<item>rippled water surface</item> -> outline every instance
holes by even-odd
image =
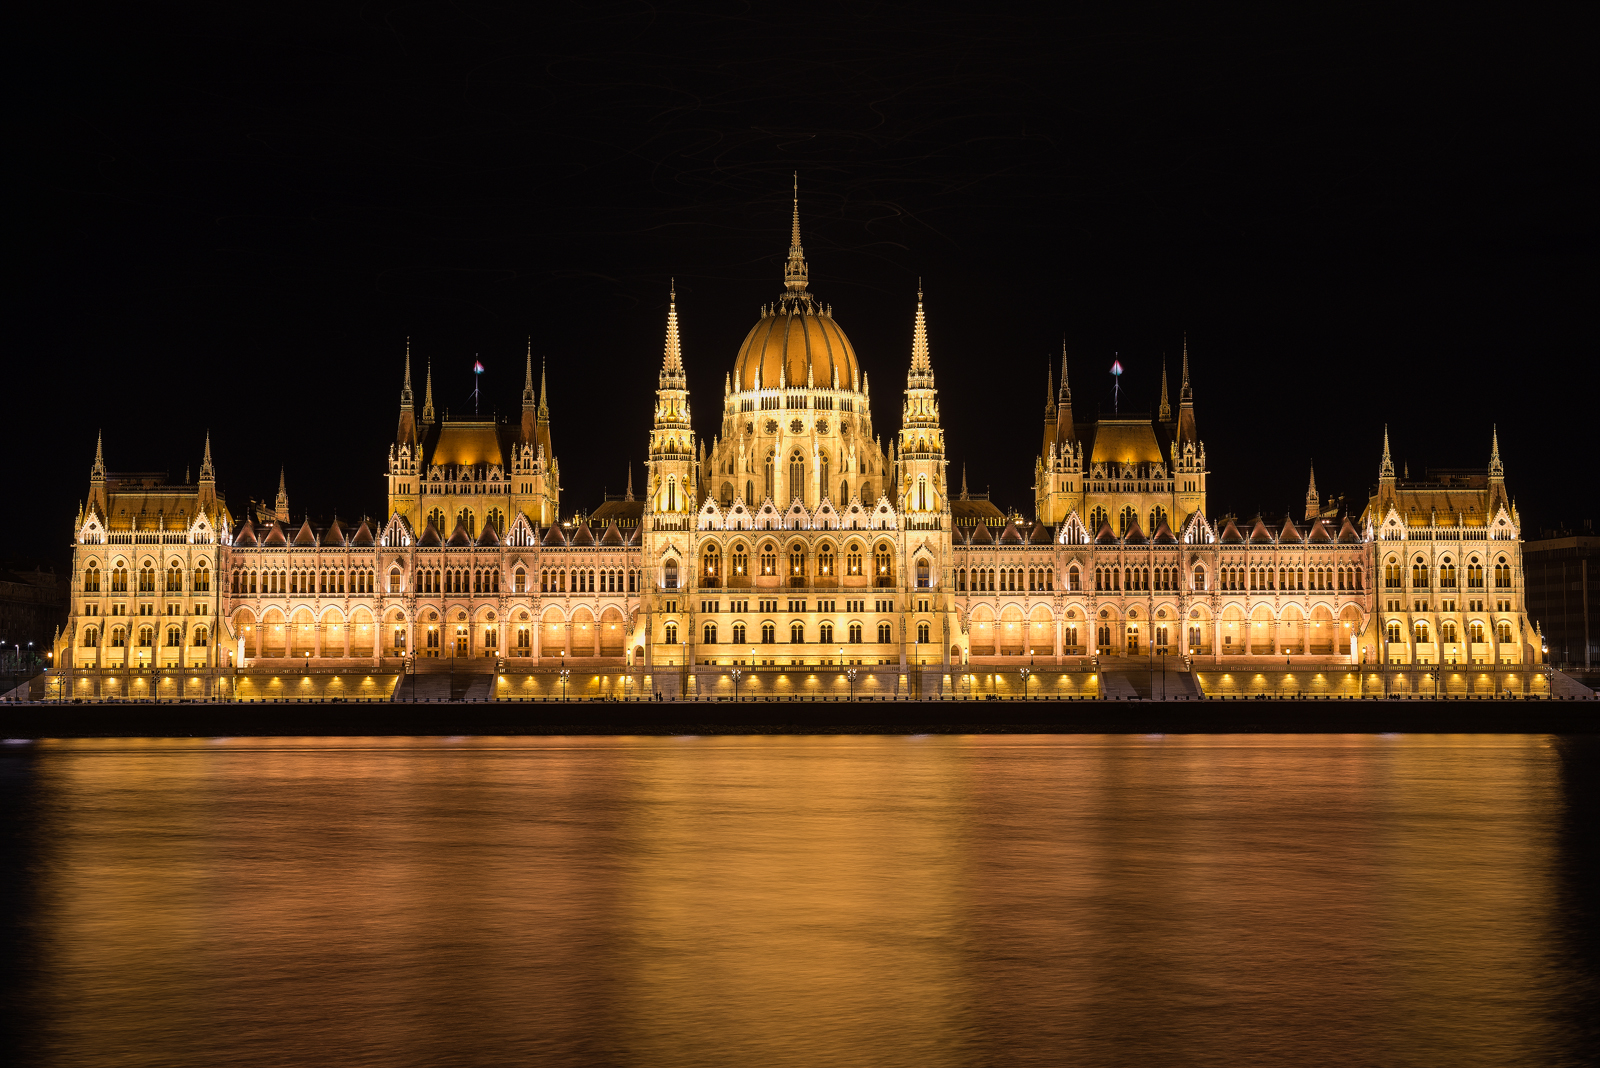
[[[13,746],[0,760],[3,791],[6,1030],[22,1061],[47,1065],[1211,1065],[1552,1065],[1584,1063],[1596,1053],[1596,798],[1600,751],[1593,742],[1542,737],[1167,737],[123,740]]]

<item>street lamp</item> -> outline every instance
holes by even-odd
[[[857,676],[857,668],[851,667],[846,670],[846,676],[849,681],[850,691],[850,699],[853,703],[853,692],[854,686]]]
[[[739,684],[742,673],[737,667],[732,669],[731,674],[735,688],[735,701],[738,702],[739,698]]]
[[[1024,667],[1019,670],[1024,684],[1024,695],[1025,701],[1028,700],[1028,682],[1030,674],[1030,668]]]
[[[567,701],[567,687],[570,674],[570,670],[563,668],[559,672],[563,689],[563,702]]]

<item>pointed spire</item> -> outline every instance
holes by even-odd
[[[289,511],[284,468],[280,465],[280,482],[275,503],[275,516],[280,522],[287,523],[289,519]]]
[[[1320,501],[1315,482],[1314,461],[1310,466],[1310,478],[1305,501],[1306,505],[1305,519],[1309,521],[1317,518],[1320,513]]]
[[[1063,338],[1061,364],[1062,372],[1057,404],[1070,407],[1072,398],[1069,383],[1067,357],[1067,348],[1065,338]]]
[[[682,359],[679,329],[675,305],[675,279],[669,282],[669,310],[667,322],[663,364],[660,379],[660,388],[685,388],[686,377]]]
[[[200,478],[201,482],[214,481],[215,475],[209,440],[209,430],[206,431],[205,438],[204,451],[202,465],[200,471]]]
[[[962,477],[960,495],[960,499],[964,501],[969,500],[968,487],[965,466],[963,463],[962,472]]]
[[[1161,392],[1158,414],[1158,420],[1162,422],[1170,422],[1172,417],[1169,400],[1167,368],[1163,357],[1162,369]]]
[[[538,404],[538,418],[541,423],[547,423],[549,419],[549,414],[546,373],[546,363],[542,358]]]
[[[524,388],[522,392],[522,407],[527,408],[536,407],[537,399],[534,387],[532,371],[531,346],[531,334],[528,339],[525,361],[525,377]]]
[[[410,339],[407,335],[404,364],[404,374],[401,401],[402,407],[408,407],[412,405],[413,401],[411,374],[411,362]]]
[[[1057,410],[1053,372],[1053,368],[1047,359],[1047,383],[1045,417],[1047,421],[1053,422],[1056,418]]]
[[[1394,478],[1394,461],[1389,458],[1389,423],[1384,423],[1383,428],[1383,461],[1378,464],[1378,478]]]
[[[911,374],[931,374],[931,367],[922,289],[921,281],[919,277],[911,367]]]
[[[91,479],[103,479],[106,473],[103,458],[102,445],[103,431],[97,431],[97,438],[95,458],[91,470]]]
[[[796,171],[795,176],[791,244],[784,275],[786,291],[783,299],[799,299],[804,298],[809,306],[809,296],[806,292],[808,281],[808,268],[804,258],[800,229],[798,206],[798,176]]]
[[[1183,338],[1182,365],[1180,392],[1180,402],[1186,402],[1192,400],[1187,351],[1187,339],[1185,331]]]
[[[422,419],[424,423],[434,423],[435,416],[431,380],[431,358],[427,365],[425,377],[425,392]]]
[[[625,500],[630,502],[634,500],[631,463],[628,464],[627,474]]]
[[[1489,466],[1489,475],[1493,478],[1503,477],[1504,473],[1498,443],[1497,425],[1492,431],[1492,448]]]

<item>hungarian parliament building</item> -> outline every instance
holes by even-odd
[[[540,672],[569,665],[614,673],[779,668],[974,671],[973,665],[1083,670],[1168,656],[1193,665],[1524,665],[1536,662],[1540,638],[1524,613],[1519,528],[1494,437],[1485,433],[1487,465],[1397,479],[1387,442],[1372,442],[1378,488],[1357,515],[1318,497],[1313,475],[1302,515],[1240,518],[1207,512],[1208,463],[1185,344],[1174,406],[1164,376],[1157,413],[1077,419],[1065,361],[1049,388],[1035,470],[1033,518],[1007,514],[952,482],[922,296],[918,293],[899,417],[884,446],[867,375],[831,307],[812,296],[796,207],[782,293],[763,309],[732,362],[709,450],[694,428],[674,298],[668,308],[644,485],[587,513],[563,511],[561,470],[544,382],[528,354],[519,421],[439,418],[428,370],[418,407],[407,347],[394,440],[388,449],[386,517],[355,523],[294,515],[282,480],[274,507],[238,517],[219,496],[208,437],[196,481],[108,470],[98,441],[86,496],[75,522],[73,609],[53,654],[69,674],[337,669],[399,673],[449,658],[452,670]]]

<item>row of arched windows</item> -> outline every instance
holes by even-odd
[[[1423,555],[1417,555],[1410,565],[1410,584],[1413,589],[1425,590],[1430,588],[1433,580],[1433,569]],[[1468,589],[1483,589],[1485,585],[1485,565],[1474,555],[1461,570],[1465,572],[1465,584]],[[1444,557],[1438,567],[1438,585],[1441,590],[1452,590],[1458,588],[1458,567],[1452,558]],[[1389,557],[1384,566],[1384,585],[1386,589],[1403,589],[1404,567],[1396,557]],[[1495,589],[1509,589],[1512,585],[1511,566],[1507,557],[1501,555],[1492,566]]]
[[[962,592],[1042,592],[1054,590],[1054,573],[1052,569],[1011,567],[1007,568],[990,568],[956,569],[956,589]]]
[[[184,588],[184,571],[180,561],[174,559],[164,573],[164,587],[166,592],[182,592]],[[97,593],[102,592],[102,573],[97,560],[90,560],[83,571],[83,592]],[[148,563],[138,572],[138,592],[153,593],[157,590],[158,572],[154,565]],[[129,579],[128,567],[119,564],[111,570],[109,581],[109,593],[127,592]],[[210,592],[210,572],[208,562],[201,560],[192,574],[192,589],[196,592]]]
[[[578,593],[605,593],[638,592],[639,572],[634,569],[604,568],[600,569],[578,569],[554,568],[541,570],[540,577],[540,592],[549,593],[573,592]]]
[[[127,644],[128,632],[123,626],[111,627],[107,644],[109,648],[124,648]],[[97,626],[85,627],[81,646],[93,649],[100,644],[101,632]],[[207,647],[209,643],[209,631],[205,625],[197,625],[191,632],[191,644],[195,647]],[[154,645],[155,627],[145,626],[137,630],[138,647],[148,648]],[[165,646],[179,648],[182,644],[182,627],[168,626],[165,632]]]
[[[293,570],[275,570],[267,571],[248,569],[234,570],[230,575],[230,591],[235,594],[274,594],[289,593],[302,595],[321,594],[369,594],[375,592],[375,573],[370,569]],[[196,572],[196,590],[200,591],[203,580],[209,588],[209,576],[202,578],[202,569]]]
[[[1430,642],[1431,628],[1427,620],[1416,620],[1412,627],[1412,636],[1415,642],[1424,644]],[[1476,645],[1485,642],[1485,626],[1481,620],[1472,620],[1467,624],[1468,640]],[[1458,642],[1458,630],[1455,621],[1447,620],[1439,624],[1440,641],[1446,643]],[[1386,635],[1388,643],[1397,644],[1404,640],[1403,624],[1398,620],[1390,620],[1386,626]],[[1511,621],[1501,620],[1496,625],[1495,631],[1498,642],[1502,644],[1510,643],[1515,639]]]

